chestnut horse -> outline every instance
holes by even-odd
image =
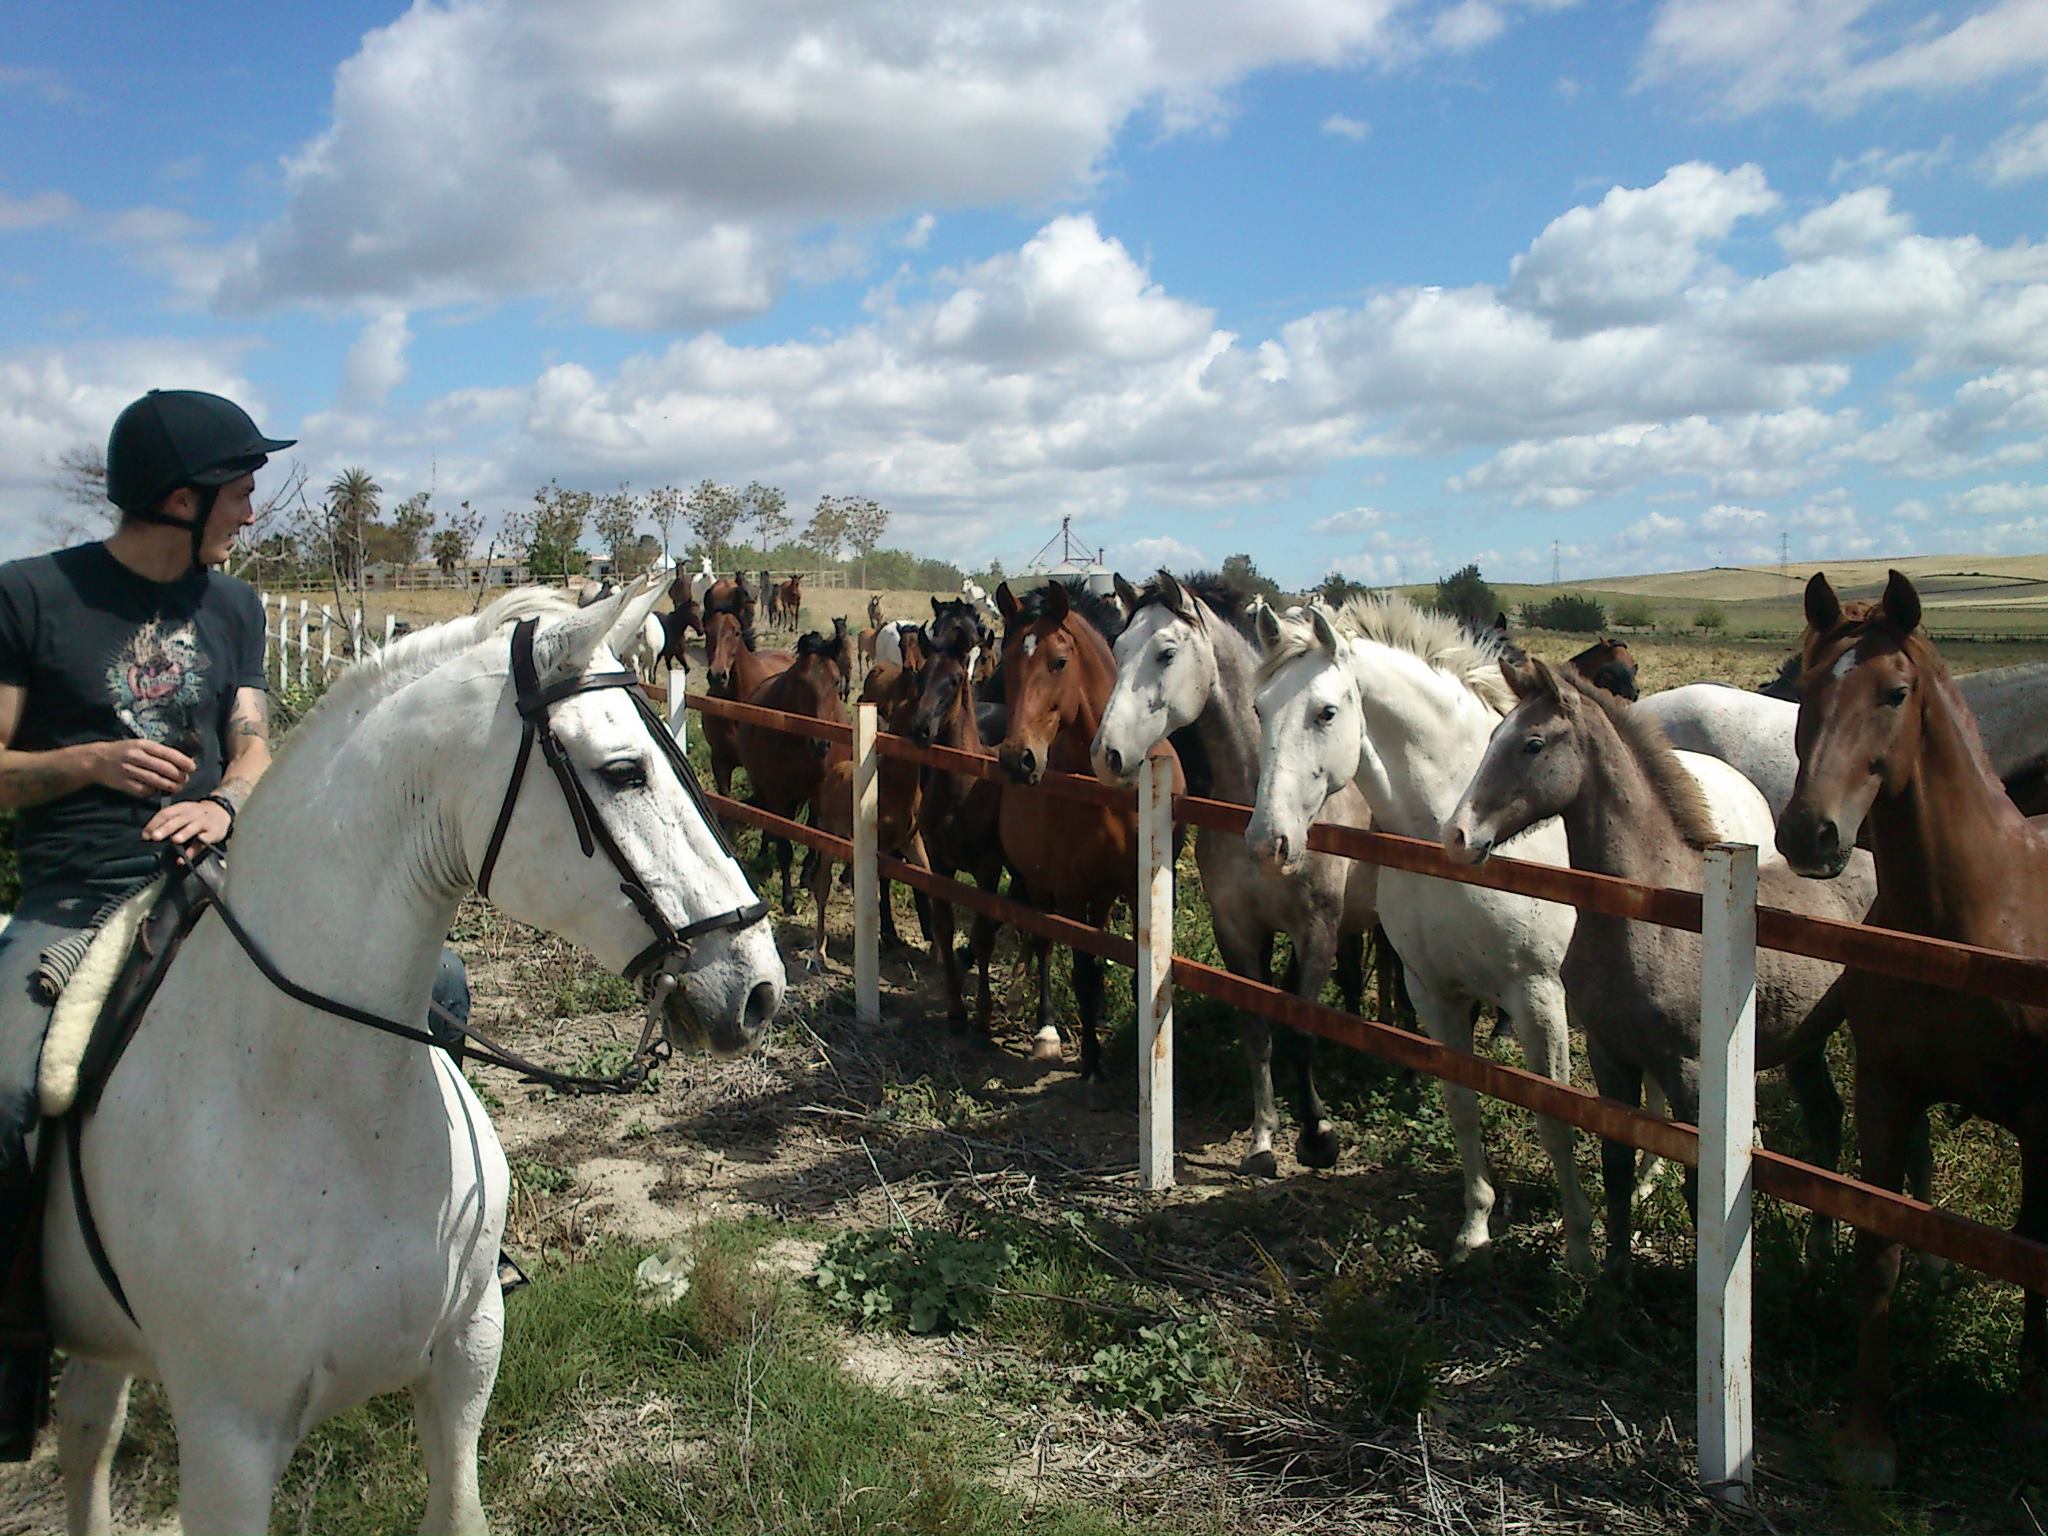
[[[1091,749],[1117,676],[1111,643],[1121,615],[1113,602],[1061,581],[1050,581],[1018,598],[1005,583],[998,588],[997,603],[1006,623],[1001,655],[1008,729],[997,754],[1008,779],[1017,786],[1036,786],[1048,770],[1092,777]],[[1105,930],[1117,900],[1136,905],[1136,814],[1062,797],[1004,789],[999,821],[1004,857],[1025,882],[1040,908]],[[1099,959],[1075,949],[1072,981],[1081,1018],[1081,1075],[1086,1084],[1101,1084],[1103,1074],[1097,1030],[1104,1001]],[[1050,951],[1041,951],[1041,1002],[1034,1056],[1052,1060],[1061,1051],[1044,976]],[[1184,788],[1176,758],[1173,787]]]
[[[1995,773],[1967,704],[1931,641],[1919,629],[1922,605],[1910,580],[1894,570],[1880,600],[1843,605],[1820,573],[1809,584],[1797,728],[1798,778],[1778,827],[1777,846],[1800,873],[1831,880],[1844,868],[1867,821],[1879,888],[1869,923],[2048,959],[2048,826],[2021,814]],[[2019,1144],[2022,1184],[2017,1232],[2048,1242],[2048,1010],[1968,996],[1915,982],[1850,970],[1843,985],[1856,1048],[1855,1104],[1864,1179],[1886,1189],[1902,1187],[1920,1122],[1930,1105],[1949,1102],[2014,1132]],[[1902,1251],[1891,1239],[1861,1233],[1856,1244],[1860,1343],[1848,1417],[1839,1445],[1845,1470],[1860,1482],[1889,1483],[1896,1472],[1896,1449],[1883,1421],[1890,1390],[1890,1302]],[[2048,1426],[2048,1302],[2026,1295],[2019,1358],[2019,1426],[2038,1437]]]
[[[932,599],[933,619],[924,631],[926,655],[918,701],[906,732],[919,747],[936,745],[980,756],[992,756],[978,712],[972,681],[981,657],[995,648],[992,638],[969,602]],[[950,878],[965,870],[983,890],[997,891],[1004,868],[999,829],[1002,785],[934,768],[926,772],[916,821],[930,868]],[[949,1021],[956,1033],[965,1029],[967,1017],[955,940],[955,909],[949,901],[934,900],[930,912],[932,944],[940,959],[946,988]],[[991,1032],[992,995],[989,966],[998,925],[993,919],[976,914],[969,941],[979,974],[978,1029],[984,1042]],[[1011,896],[1023,900],[1019,882],[1013,882]]]
[[[706,683],[713,696],[738,702],[753,702],[754,694],[796,660],[791,651],[757,651],[751,630],[745,629],[737,613],[720,610],[706,620]],[[724,717],[705,715],[703,729],[719,794],[730,798],[732,770],[740,764],[737,723]]]
[[[1639,698],[1637,682],[1638,665],[1626,643],[1603,636],[1598,642],[1570,658],[1568,664],[1596,686],[1620,698],[1633,702]]]
[[[921,797],[919,765],[889,756],[880,758],[877,777],[877,849],[923,868],[927,863],[917,824]],[[881,730],[906,736],[921,698],[921,680],[915,672],[879,665],[868,673],[859,702],[876,704]],[[824,776],[812,802],[812,825],[822,831],[850,839],[853,829],[853,761],[850,747],[834,744],[828,756]],[[824,970],[826,907],[836,860],[821,853],[814,855],[805,870],[815,909],[814,946],[806,964],[814,973]],[[900,947],[888,879],[880,880],[880,937],[885,946]],[[913,892],[915,904],[929,927],[928,906],[923,893]]]
[[[800,573],[772,588],[770,595],[770,617],[771,627],[779,619],[784,627],[794,630],[799,626],[802,600],[802,577]]]
[[[810,803],[822,780],[830,744],[821,739],[797,737],[775,727],[740,725],[736,739],[740,764],[747,770],[751,787],[750,803],[779,816],[793,819]],[[814,631],[800,637],[793,662],[761,686],[747,701],[760,707],[844,723],[848,717],[841,695],[841,680],[848,661],[844,633],[829,640]],[[770,835],[781,879],[783,909],[790,910],[793,899],[791,880],[792,850],[788,840]]]

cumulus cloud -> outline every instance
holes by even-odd
[[[1738,220],[1772,211],[1780,201],[1757,166],[1747,165],[1728,171],[1695,162],[1673,167],[1657,184],[1644,189],[1614,187],[1596,207],[1578,207],[1554,220],[1513,264],[1506,295],[1512,303],[1539,313],[1569,332],[1646,322],[1668,313],[1700,268],[1706,247],[1725,238]]]
[[[1954,142],[1952,136],[1945,136],[1938,144],[1929,149],[1889,151],[1881,147],[1873,147],[1853,157],[1837,158],[1832,165],[1829,178],[1832,183],[1859,181],[1891,183],[1926,174],[1947,163],[1953,154]]]
[[[1708,508],[1699,518],[1699,526],[1704,531],[1714,533],[1754,531],[1766,525],[1770,520],[1770,515],[1763,510],[1733,504],[1721,503]]]
[[[1364,532],[1380,526],[1385,521],[1385,514],[1376,508],[1361,506],[1323,516],[1308,524],[1308,533],[1315,535],[1328,535]]]
[[[1215,565],[1203,551],[1170,536],[1156,536],[1131,540],[1108,546],[1109,564],[1115,569],[1129,573],[1144,573],[1163,568],[1180,572],[1211,568]]]
[[[1425,25],[1410,22],[1391,0],[1227,0],[1193,9],[1152,0],[1111,8],[1075,0],[956,9],[853,0],[808,13],[714,0],[681,11],[646,0],[603,0],[569,9],[500,0],[417,8],[371,34],[337,73],[330,125],[285,162],[285,211],[241,251],[221,291],[230,307],[332,300],[408,307],[537,293],[568,296],[600,323],[654,329],[759,312],[790,276],[792,249],[806,229],[871,227],[912,210],[1032,204],[1089,184],[1127,121],[1150,112],[1167,131],[1212,125],[1227,115],[1229,90],[1251,73],[1274,66],[1340,67],[1405,62],[1430,50],[1472,48],[1505,19],[1471,0]]]
[[[1324,119],[1320,129],[1325,134],[1349,139],[1355,142],[1365,140],[1372,130],[1369,122],[1339,113],[1332,113]]]
[[[2031,125],[2017,126],[2007,131],[1991,146],[1984,159],[1983,170],[1988,179],[1997,186],[2048,176],[2048,119]]]
[[[404,312],[394,311],[370,320],[348,352],[344,367],[344,398],[354,406],[383,406],[391,391],[406,379],[408,371],[407,349],[413,337]]]
[[[2040,0],[1993,0],[1945,27],[1939,19],[1925,25],[1908,12],[1866,0],[1664,0],[1653,22],[1637,67],[1638,86],[1682,85],[1699,87],[1714,95],[1725,110],[1742,115],[1791,101],[1841,115],[1887,95],[1948,93],[1981,86],[2011,75],[2035,72],[2048,60],[2048,31]]]
[[[0,233],[10,232],[64,223],[75,217],[79,211],[76,201],[67,194],[56,191],[46,191],[18,198],[0,189]]]
[[[1780,245],[1794,260],[1805,261],[1895,244],[1912,231],[1912,220],[1892,209],[1890,188],[1874,185],[1845,195],[1776,232]]]

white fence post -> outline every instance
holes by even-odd
[[[1757,848],[1746,844],[1718,843],[1705,850],[1703,890],[1700,1139],[1697,1239],[1697,1435],[1701,1481],[1709,1496],[1734,1504],[1747,1504],[1754,1487],[1751,1286],[1752,1252],[1752,1155],[1755,1143],[1755,1009]]]
[[[665,677],[666,691],[666,710],[668,725],[679,746],[687,750],[687,711],[685,703],[688,681],[687,673],[682,666],[674,666],[668,670]]]
[[[358,605],[354,610],[350,630],[351,654],[353,660],[358,661],[362,659],[364,649],[365,617],[362,607]]]
[[[392,643],[395,636],[396,617],[394,613],[387,613],[384,624],[384,645],[387,649]]]
[[[321,667],[321,677],[323,682],[331,675],[332,663],[332,621],[327,621],[322,624]]]
[[[302,598],[299,604],[298,648],[299,652],[298,683],[303,689],[308,683],[310,640],[309,602]]]
[[[878,760],[875,748],[878,723],[877,706],[863,701],[856,706],[853,748],[853,872],[855,903],[855,986],[857,1018],[864,1023],[880,1022],[879,966],[879,876],[877,860],[878,820]]]
[[[281,689],[288,680],[287,663],[288,641],[287,595],[280,593],[277,599],[277,686]]]
[[[1171,1187],[1175,1180],[1173,1090],[1173,1010],[1172,965],[1174,944],[1172,759],[1162,751],[1148,757],[1140,773],[1138,813],[1138,907],[1136,919],[1136,988],[1140,1034],[1139,1109],[1139,1167],[1141,1187],[1152,1191]]]

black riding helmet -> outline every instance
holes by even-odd
[[[124,409],[110,432],[106,458],[108,499],[129,516],[148,522],[191,528],[195,558],[219,488],[264,465],[269,454],[293,446],[295,441],[267,439],[242,407],[216,394],[189,390],[153,390]],[[187,485],[199,490],[201,505],[197,522],[190,524],[161,512],[160,505],[172,492]]]

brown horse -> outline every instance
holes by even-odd
[[[927,863],[919,833],[920,771],[918,764],[883,756],[877,768],[877,849],[922,867]],[[906,736],[921,698],[921,680],[915,673],[882,664],[869,671],[859,701],[875,704],[882,730]],[[851,838],[853,830],[853,761],[850,748],[835,744],[828,756],[824,777],[812,801],[812,825],[834,835]],[[816,913],[813,953],[807,962],[814,972],[825,969],[825,914],[835,860],[820,854],[806,868]],[[880,881],[880,936],[885,945],[901,947],[888,880]],[[923,893],[914,893],[915,904],[929,926],[928,908]]]
[[[969,603],[934,599],[919,700],[906,732],[918,746],[936,745],[980,756],[992,756],[977,709],[971,676],[981,656],[995,644]],[[1004,868],[999,828],[1002,788],[998,783],[934,768],[925,773],[917,824],[930,868],[950,878],[965,870],[982,890],[997,891]],[[949,1021],[956,1032],[966,1029],[967,1018],[955,938],[955,911],[952,903],[939,899],[931,904],[932,944],[941,961],[947,996]],[[985,1042],[991,1030],[992,994],[989,967],[998,925],[991,918],[975,915],[969,944],[979,973],[978,1031]],[[1020,886],[1013,884],[1011,895],[1021,900]]]
[[[1867,821],[1879,885],[1870,923],[2035,957],[2048,957],[2048,827],[2022,816],[1995,774],[1969,709],[1931,641],[1919,631],[1921,603],[1910,580],[1893,570],[1882,599],[1843,606],[1819,573],[1809,582],[1796,740],[1800,765],[1793,796],[1779,822],[1777,844],[1796,869],[1825,880],[1840,872]],[[1970,997],[1915,982],[1851,971],[1843,983],[1856,1049],[1855,1095],[1863,1178],[1888,1190],[1902,1187],[1919,1125],[1931,1104],[1952,1103],[2014,1132],[2019,1144],[2022,1186],[2017,1232],[2048,1242],[2048,1010]],[[1860,1481],[1888,1483],[1896,1472],[1896,1449],[1883,1421],[1890,1390],[1890,1301],[1900,1262],[1900,1244],[1866,1233],[1857,1237],[1859,1352],[1848,1417],[1839,1445],[1845,1470]],[[2021,1343],[2018,1418],[2037,1437],[2048,1430],[2048,1303],[2026,1295]]]
[[[755,694],[770,680],[791,666],[796,657],[788,651],[759,651],[753,645],[751,632],[743,629],[738,614],[721,610],[709,616],[706,643],[706,683],[713,696],[738,702],[752,702]],[[728,718],[707,715],[702,724],[719,795],[730,797],[732,771],[739,765],[738,724]]]
[[[751,787],[750,803],[779,816],[794,819],[810,803],[822,780],[830,744],[820,739],[797,737],[771,726],[741,725],[737,733],[738,762],[747,770]],[[801,636],[792,664],[767,680],[747,701],[760,707],[844,723],[848,716],[841,695],[841,681],[847,662],[844,635],[829,640],[815,632]],[[791,882],[792,849],[787,839],[771,836],[782,884],[782,905],[789,911],[793,898]]]
[[[867,604],[867,627],[872,630],[878,630],[882,624],[882,604],[881,593],[870,594]]]
[[[772,625],[779,618],[784,627],[794,630],[799,626],[802,603],[802,577],[800,573],[791,576],[788,580],[773,587],[770,599],[770,617]]]
[[[1638,664],[1625,642],[1603,636],[1598,642],[1570,658],[1568,664],[1594,685],[1620,698],[1633,702],[1639,698],[1637,682]]]
[[[1117,676],[1111,641],[1121,615],[1115,604],[1080,587],[1052,580],[1019,598],[1003,583],[996,598],[1006,624],[1001,656],[1008,730],[997,753],[1006,775],[1017,786],[1034,786],[1050,771],[1092,776],[1091,749]],[[1005,788],[999,820],[1003,854],[1041,908],[1103,929],[1119,899],[1136,904],[1136,812]],[[1073,951],[1073,985],[1082,1023],[1081,1072],[1084,1082],[1099,1085],[1103,1075],[1097,1031],[1104,999],[1099,959]],[[1060,1053],[1059,1036],[1052,1020],[1050,992],[1041,979],[1039,1026],[1033,1054],[1049,1060]],[[1175,789],[1183,787],[1176,758]],[[1041,978],[1048,956],[1041,950]]]

